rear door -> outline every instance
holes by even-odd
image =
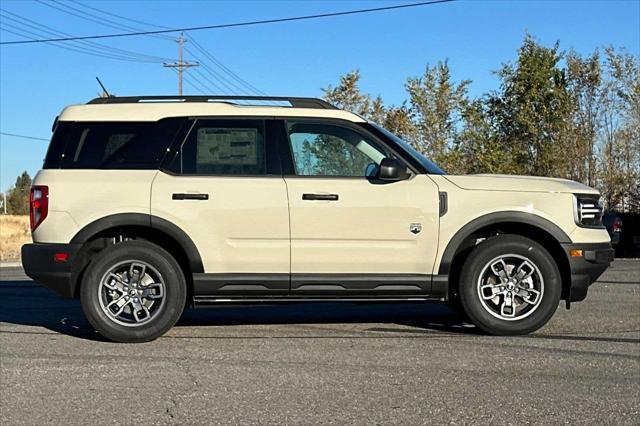
[[[194,274],[195,296],[244,295],[286,295],[289,290],[290,257],[289,248],[289,219],[286,186],[282,177],[271,124],[260,119],[197,119],[185,138],[174,146],[165,163],[165,169],[159,172],[152,185],[151,214],[169,221],[184,230],[194,242],[203,261],[205,274]]]
[[[357,126],[344,122],[332,120],[295,120],[286,122],[291,166],[285,176],[289,196],[291,231],[291,295],[363,296],[422,295],[429,292],[431,287],[431,274],[438,242],[439,204],[437,186],[425,175],[414,174],[408,179],[394,182],[380,181],[375,178],[380,161],[386,157],[399,157],[381,141]]]

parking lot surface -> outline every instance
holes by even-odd
[[[62,299],[31,282],[19,268],[0,268],[0,423],[6,425],[22,424],[189,424],[214,423],[265,424],[351,424],[534,423],[595,423],[637,424],[640,414],[640,260],[617,260],[592,288],[586,301],[574,304],[568,312],[562,303],[550,323],[533,335],[522,337],[486,337],[440,304],[349,304],[327,303],[220,307],[186,311],[181,321],[165,336],[148,344],[115,344],[104,341],[86,323],[78,301]]]

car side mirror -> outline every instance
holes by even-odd
[[[379,167],[378,176],[379,179],[389,181],[397,181],[407,179],[409,176],[405,165],[398,160],[393,158],[384,158],[381,162]]]

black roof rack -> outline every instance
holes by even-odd
[[[224,96],[220,95],[210,96],[202,95],[204,96],[130,96],[118,97],[114,96],[94,98],[86,104],[109,104],[132,103],[160,103],[165,102],[169,103],[192,102],[219,102],[246,106],[251,105],[250,101],[281,103],[288,103],[290,107],[299,108],[334,109],[338,108],[323,100],[315,98],[287,97],[255,96]],[[260,106],[288,106],[278,104],[270,105],[260,104]]]

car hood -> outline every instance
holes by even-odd
[[[444,177],[460,188],[468,190],[514,191],[521,192],[553,192],[568,193],[597,194],[598,191],[584,184],[570,180],[554,178],[512,175],[482,174],[477,174],[473,175],[446,175]]]

